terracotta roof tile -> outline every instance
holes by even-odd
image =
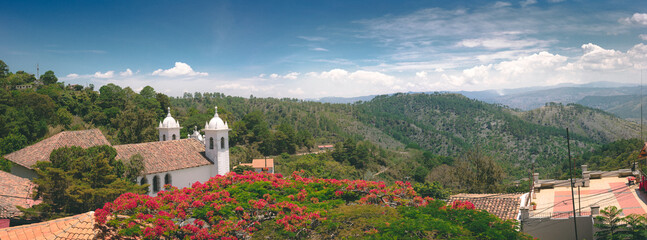
[[[40,200],[32,200],[31,195],[32,192],[37,186],[28,179],[19,177],[3,171],[0,171],[0,218],[12,218],[23,214],[15,207],[18,206],[28,208],[36,204],[40,203]]]
[[[504,220],[516,219],[519,211],[519,207],[521,202],[520,197],[523,194],[458,194],[450,196],[448,201],[450,204],[457,200],[464,201],[469,201],[474,204],[477,209],[485,210],[491,213]]]
[[[274,163],[273,159],[253,159],[252,163],[252,167],[255,168],[272,168],[274,167]]]
[[[117,159],[129,160],[132,155],[140,154],[144,160],[144,174],[149,174],[163,172],[212,164],[204,155],[205,149],[204,144],[195,139],[182,139],[180,140],[142,143],[112,146],[117,150]]]
[[[32,224],[0,229],[0,239],[22,239],[45,240],[66,240],[93,239],[99,231],[94,229],[94,212],[91,211],[86,213],[39,223]]]
[[[91,130],[69,131],[61,132],[53,136],[27,147],[4,156],[7,159],[15,163],[28,168],[29,170],[38,161],[49,161],[50,153],[55,149],[68,146],[77,146],[85,148],[101,145],[111,145],[99,129],[92,129]]]

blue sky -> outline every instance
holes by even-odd
[[[99,86],[112,82],[138,90],[148,85],[168,95],[179,96],[184,92],[221,92],[229,95],[246,96],[312,98],[331,96],[356,96],[413,91],[479,90],[604,81],[640,83],[640,71],[647,63],[647,1],[584,1],[562,0],[478,1],[329,1],[11,1],[3,3],[0,9],[0,59],[6,62],[12,71],[23,70],[34,73],[37,62],[42,72],[53,69],[61,81]]]

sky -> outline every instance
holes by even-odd
[[[20,70],[36,73],[36,64],[42,73],[52,69],[65,84],[93,84],[96,89],[108,83],[139,90],[148,85],[169,96],[182,96],[184,92],[220,92],[226,95],[310,99],[332,96],[349,97],[400,92],[444,91],[474,91],[603,81],[640,84],[642,69],[647,68],[647,0],[626,1],[540,0],[505,1],[384,1],[380,0],[364,1],[333,0],[315,1],[216,1],[32,1],[4,1],[0,8],[0,57],[13,72]]]

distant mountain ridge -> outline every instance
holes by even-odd
[[[437,91],[445,93],[457,93],[465,96],[469,98],[491,103],[500,104],[525,111],[541,107],[550,102],[554,102],[566,104],[573,103],[578,103],[583,105],[610,111],[611,113],[618,114],[616,113],[629,110],[619,110],[615,113],[612,109],[623,103],[617,102],[616,106],[607,104],[601,108],[594,105],[597,100],[603,102],[610,99],[592,100],[598,97],[622,96],[639,94],[639,87],[633,84],[629,84],[612,82],[595,82],[584,84],[569,84],[569,83],[550,86],[532,87],[509,89],[474,91]],[[326,103],[353,103],[361,101],[365,102],[371,100],[378,95],[367,95],[369,96],[349,97],[327,97],[309,100]],[[625,118],[626,114],[617,115]],[[428,94],[432,94],[435,92],[423,92]],[[408,92],[411,93],[421,93],[419,92]]]

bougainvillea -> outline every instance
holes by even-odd
[[[224,176],[217,176],[204,183],[197,182],[190,188],[177,189],[169,186],[154,197],[146,195],[124,194],[114,201],[95,211],[96,226],[100,230],[99,237],[104,238],[137,239],[239,239],[248,239],[261,229],[273,227],[276,234],[291,238],[301,238],[309,236],[316,227],[331,221],[327,218],[329,210],[340,206],[357,205],[371,205],[385,207],[424,207],[435,201],[431,197],[423,198],[417,195],[410,183],[401,182],[388,186],[384,183],[359,180],[347,180],[304,178],[295,172],[291,177],[285,178],[280,174],[259,173],[247,172],[243,175],[232,172]],[[470,202],[457,203],[451,208],[474,209]],[[376,226],[364,230],[365,236],[373,236],[379,232]]]

